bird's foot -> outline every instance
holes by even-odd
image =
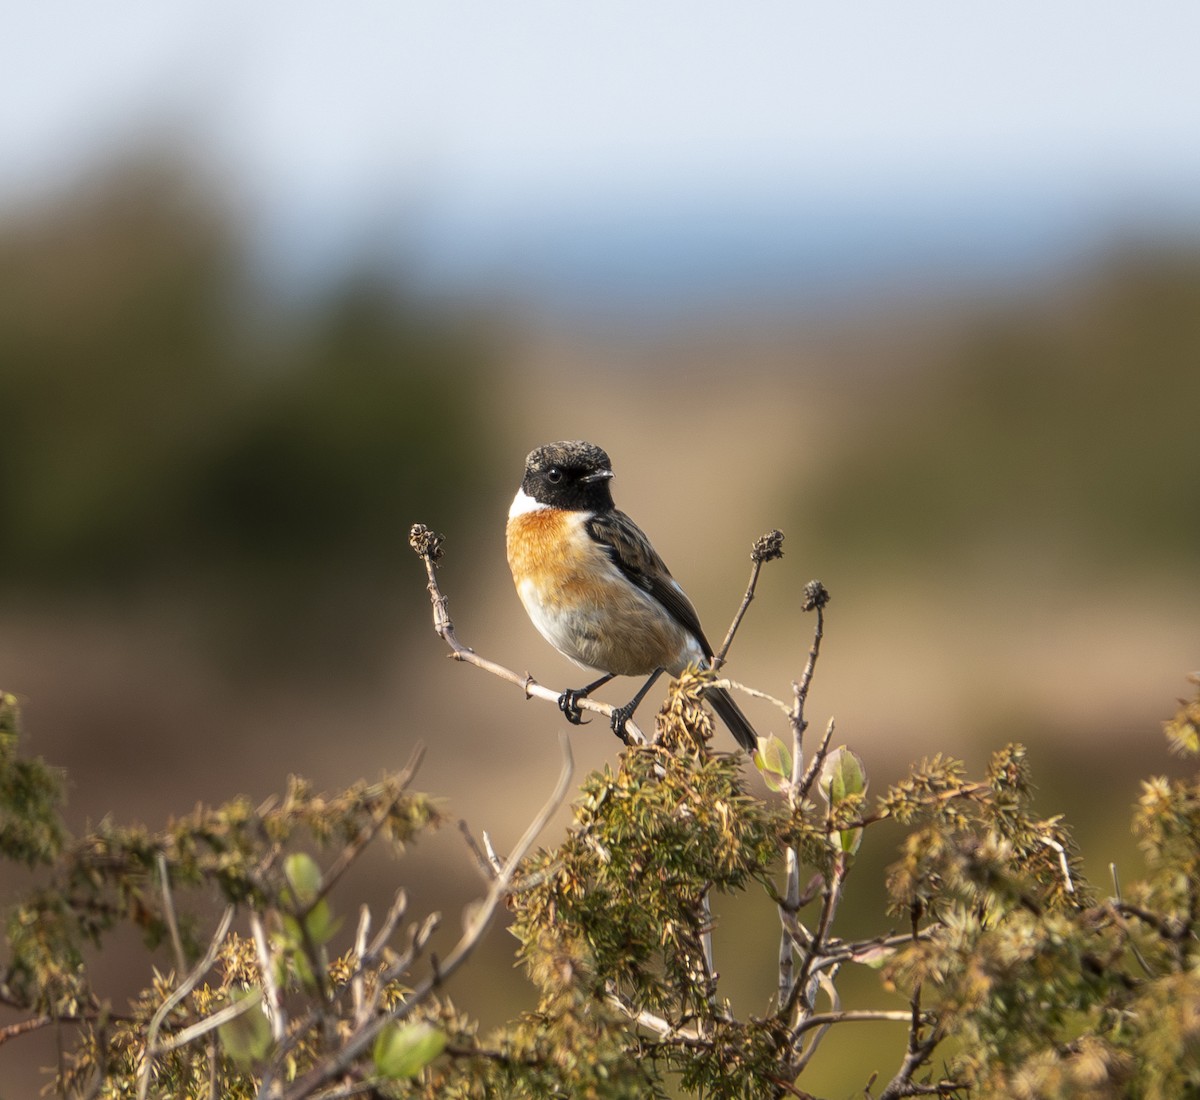
[[[624,744],[628,746],[634,743],[626,727],[636,708],[636,701],[624,706],[615,708],[612,713],[610,723],[612,731]]]
[[[568,722],[575,725],[587,724],[583,721],[579,700],[587,698],[591,692],[613,679],[613,674],[607,674],[580,689],[567,689],[558,698],[558,705]]]
[[[582,711],[578,704],[579,699],[587,697],[587,689],[567,689],[558,698],[558,705],[567,721],[574,725],[586,724],[582,717]]]

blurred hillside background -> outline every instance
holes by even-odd
[[[950,4],[594,6],[462,3],[392,6],[26,5],[9,20],[0,63],[0,686],[22,697],[29,749],[68,769],[73,827],[110,815],[158,824],[203,802],[278,791],[293,771],[328,789],[402,765],[418,741],[428,748],[417,783],[505,848],[557,775],[556,711],[442,655],[406,530],[419,520],[447,534],[444,582],[464,642],[553,686],[576,686],[581,676],[537,638],[510,589],[501,528],[528,449],[549,439],[590,438],[614,456],[617,502],[645,526],[718,638],[741,600],[753,538],[780,526],[787,556],[767,569],[734,652],[731,674],[781,696],[802,667],[812,626],[797,610],[802,583],[819,576],[834,594],[810,711],[862,754],[879,790],[921,756],[947,750],[979,769],[991,747],[1026,741],[1047,812],[1068,812],[1103,890],[1109,860],[1135,867],[1126,821],[1142,775],[1170,769],[1158,726],[1200,662],[1200,78],[1194,59],[1200,16],[1187,3],[1011,5],[991,13]],[[459,836],[449,829],[400,866],[376,866],[362,893],[382,900],[403,875],[414,909],[456,912],[480,888]],[[730,994],[753,1011],[767,1007],[777,924],[764,898],[728,911],[717,945]],[[453,993],[486,1023],[528,1002],[502,928]],[[0,1047],[1,1096],[29,1095],[55,1050],[50,1037]],[[580,774],[615,757],[617,742],[598,725],[572,732]],[[861,1049],[853,1066],[814,1067],[805,1086],[845,1096],[864,1081]],[[867,879],[893,856],[864,852],[858,932],[881,929]],[[761,731],[783,730],[772,711],[748,702]],[[881,1066],[902,1039],[881,1029]],[[113,997],[132,979],[112,962]]]

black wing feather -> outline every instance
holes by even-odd
[[[605,551],[613,562],[629,580],[657,600],[673,618],[698,640],[706,657],[712,657],[713,651],[703,631],[696,611],[690,601],[674,581],[668,569],[646,536],[632,519],[618,509],[594,514],[587,522],[587,532]]]

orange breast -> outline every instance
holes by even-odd
[[[646,675],[661,666],[677,674],[694,656],[692,638],[655,599],[629,581],[588,534],[581,514],[544,509],[509,518],[507,529],[508,560],[520,598],[536,627],[562,654],[587,667],[623,675]]]

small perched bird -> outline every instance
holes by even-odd
[[[507,556],[519,597],[538,631],[564,655],[581,666],[604,673],[597,681],[560,695],[559,705],[570,722],[580,723],[579,700],[617,675],[650,677],[631,701],[613,713],[612,730],[625,741],[625,724],[663,670],[678,676],[689,664],[704,665],[714,655],[693,605],[640,528],[614,505],[609,484],[614,475],[608,455],[599,447],[585,441],[564,441],[541,446],[528,455],[521,485],[512,503],[507,524]],[[727,691],[710,687],[705,696],[745,750],[752,753],[757,745],[756,733]]]

